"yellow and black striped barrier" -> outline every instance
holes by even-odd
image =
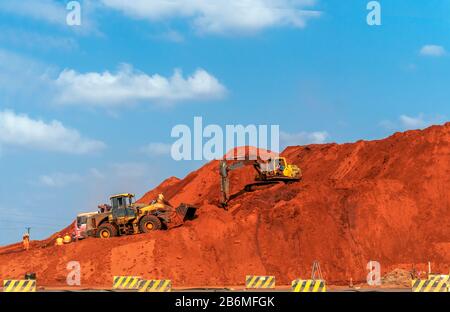
[[[275,287],[275,277],[273,276],[257,276],[247,275],[246,278],[246,288],[249,289],[274,289]]]
[[[170,292],[172,288],[172,284],[171,280],[140,280],[138,288],[138,292]]]
[[[292,292],[326,292],[326,282],[323,280],[304,280],[298,279],[293,281],[292,282]]]
[[[450,292],[450,276],[448,275],[430,275],[428,279],[424,280],[412,280],[412,292]]]
[[[35,292],[36,290],[36,280],[4,280],[3,283],[3,292]]]
[[[132,276],[114,276],[113,281],[113,289],[130,290],[137,290],[139,286],[139,283],[141,279],[140,277]]]
[[[450,279],[450,275],[446,275],[434,274],[429,274],[428,277],[428,279],[444,279],[446,283],[449,283]]]

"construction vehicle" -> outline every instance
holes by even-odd
[[[156,230],[167,229],[182,225],[184,221],[194,219],[197,208],[191,205],[186,204],[182,204],[176,208],[172,207],[164,198],[162,194],[159,195],[157,200],[152,201],[149,205],[136,203],[134,199],[136,195],[129,193],[125,193],[112,196],[110,198],[111,205],[100,205],[98,213],[88,217],[86,227],[88,235],[92,237],[104,238],[108,238],[116,236],[143,233],[147,233]]]
[[[219,171],[221,178],[221,200],[220,205],[226,209],[229,200],[233,198],[230,194],[229,175],[230,171],[249,165],[253,166],[256,172],[255,178],[255,182],[245,186],[244,190],[248,192],[252,191],[255,187],[281,183],[291,183],[300,181],[302,174],[300,169],[298,166],[288,163],[285,157],[280,157],[276,156],[265,161],[258,157],[254,160],[237,158],[233,159],[225,159],[220,161],[219,167]]]
[[[87,221],[89,217],[97,214],[97,212],[88,212],[86,213],[81,213],[77,215],[76,220],[74,226],[74,230],[72,234],[72,236],[75,240],[79,240],[87,238],[86,228],[87,224]]]

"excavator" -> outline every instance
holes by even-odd
[[[221,196],[220,205],[227,210],[228,203],[233,197],[230,193],[230,189],[229,172],[236,169],[251,165],[256,170],[255,182],[245,186],[244,191],[251,192],[256,187],[280,183],[284,183],[286,184],[300,181],[302,174],[300,169],[298,166],[288,163],[285,157],[274,156],[265,161],[256,156],[256,160],[244,159],[237,158],[221,160],[219,164],[219,171],[221,178]]]

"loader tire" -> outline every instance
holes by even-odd
[[[162,228],[162,224],[158,217],[157,217],[153,215],[146,215],[140,220],[139,225],[140,231],[143,233],[148,233],[152,231],[159,230]]]
[[[113,225],[109,223],[105,223],[105,224],[100,225],[97,232],[97,237],[100,238],[105,239],[117,236],[117,230]]]

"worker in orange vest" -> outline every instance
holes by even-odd
[[[30,239],[29,234],[27,231],[23,236],[23,247],[25,251],[29,250],[30,244]]]

